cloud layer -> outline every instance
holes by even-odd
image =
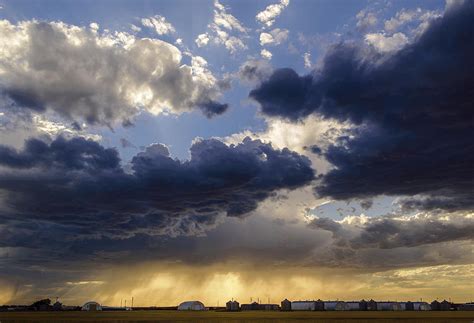
[[[271,196],[277,189],[294,189],[307,184],[315,177],[308,159],[287,149],[276,150],[270,145],[248,139],[237,145],[228,146],[217,140],[198,140],[191,148],[191,160],[182,162],[171,158],[166,146],[159,144],[151,145],[143,152],[137,154],[131,161],[131,172],[127,173],[121,165],[116,150],[102,147],[96,142],[82,138],[66,139],[60,137],[49,144],[35,139],[27,141],[23,150],[18,151],[6,146],[0,146],[0,185],[3,214],[13,222],[23,219],[44,222],[54,230],[76,233],[76,237],[99,235],[113,237],[126,237],[138,233],[165,235],[188,235],[201,234],[215,225],[222,216],[242,217],[257,207],[258,203]],[[8,235],[2,235],[2,242],[8,241]]]
[[[450,217],[432,215],[428,214],[417,214],[419,215],[408,217],[399,217],[389,216],[369,218],[363,217],[348,217],[342,221],[337,221],[327,218],[319,218],[312,220],[309,226],[329,231],[332,233],[336,245],[342,248],[361,249],[373,248],[386,249],[391,249],[405,247],[415,247],[427,244],[439,243],[460,240],[474,240],[474,217],[471,215],[454,215]]]

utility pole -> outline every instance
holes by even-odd
[[[132,301],[131,306],[133,309],[134,297],[132,297]]]

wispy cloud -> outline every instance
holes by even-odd
[[[202,47],[212,43],[218,45],[223,45],[229,52],[233,54],[240,50],[246,49],[247,45],[242,40],[249,30],[234,16],[228,12],[228,9],[217,0],[214,0],[214,11],[213,22],[208,25],[209,30],[205,33],[199,34],[195,40],[198,47]]]

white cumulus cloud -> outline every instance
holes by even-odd
[[[240,21],[231,14],[227,12],[226,8],[217,0],[215,1],[214,20],[214,24],[217,26],[224,28],[228,30],[236,30],[242,32],[246,32],[247,30],[240,22]]]
[[[261,52],[261,56],[266,59],[270,60],[272,57],[273,56],[271,52],[266,49],[262,49]]]
[[[256,20],[261,23],[265,26],[267,27],[271,27],[274,23],[277,17],[280,16],[284,9],[288,6],[290,1],[288,0],[282,0],[278,3],[269,5],[263,11],[259,12],[256,16]]]
[[[265,45],[278,45],[287,40],[288,38],[289,30],[285,29],[276,28],[274,29],[268,33],[263,31],[260,35],[260,45],[264,46]]]
[[[209,35],[206,33],[205,33],[198,35],[198,36],[195,41],[198,47],[202,47],[208,44],[209,42]]]
[[[156,16],[141,19],[141,21],[142,25],[149,28],[154,29],[157,34],[159,35],[163,35],[170,34],[175,32],[175,28],[172,25],[172,24],[167,21],[165,17],[158,15],[154,15]]]
[[[393,36],[388,36],[382,33],[370,33],[365,35],[365,41],[381,52],[390,52],[397,51],[404,47],[409,41],[405,34],[400,32],[392,35]]]
[[[191,66],[183,64],[181,51],[173,45],[157,39],[138,38],[125,32],[107,32],[100,33],[93,29],[56,22],[23,21],[15,24],[3,19],[0,23],[0,89],[5,99],[14,102],[15,106],[24,107],[34,111],[52,111],[63,117],[75,120],[80,119],[88,123],[111,124],[118,121],[127,123],[143,109],[155,114],[168,113],[178,114],[190,110],[204,102],[212,101],[219,95],[214,78],[207,75],[196,74]]]

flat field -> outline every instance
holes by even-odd
[[[24,312],[10,313],[0,312],[0,323],[25,322],[52,323],[89,322],[107,322],[111,323],[146,322],[299,322],[303,321],[336,323],[395,322],[434,322],[438,323],[459,322],[474,322],[474,312],[464,312],[460,311],[448,312],[325,312],[289,312],[267,311],[223,312],[215,311],[197,312],[161,311],[97,312]]]

